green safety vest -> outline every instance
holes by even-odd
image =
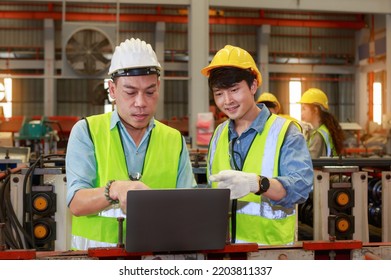
[[[145,157],[141,181],[153,189],[176,188],[179,161],[183,146],[183,140],[180,132],[155,120],[155,126],[152,130]],[[94,144],[97,170],[96,177],[96,187],[101,187],[106,185],[109,180],[129,180],[125,157],[118,126],[110,130],[111,112],[104,114],[88,117],[87,121],[91,137]],[[72,216],[72,247],[75,249],[86,249],[90,247],[96,247],[115,246],[118,242],[118,225],[117,216],[124,216],[121,209],[114,205],[109,207],[97,214],[77,217]],[[125,235],[125,222],[124,224],[124,237]]]
[[[336,152],[334,144],[330,133],[327,127],[323,124],[315,130],[313,130],[310,136],[309,143],[311,142],[316,132],[319,132],[323,139],[325,143],[326,147],[326,155],[327,157],[338,156],[337,152]]]
[[[294,208],[286,208],[276,205],[272,205],[268,198],[251,193],[244,197],[237,200],[236,233],[237,242],[253,242],[264,245],[277,245],[286,244],[294,242],[295,234],[296,216]],[[269,178],[278,176],[280,152],[290,121],[276,115],[272,114],[266,123],[263,132],[256,136],[246,156],[242,171],[250,173],[260,174]],[[231,169],[229,157],[229,146],[228,121],[219,126],[215,131],[210,144],[208,158],[208,173],[215,174],[223,170]],[[217,183],[213,182],[211,187],[217,187]]]

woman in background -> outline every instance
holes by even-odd
[[[311,124],[313,128],[310,132],[307,140],[307,144],[312,158],[339,156],[342,153],[344,136],[342,129],[339,123],[329,111],[328,100],[327,95],[319,89],[315,88],[310,88],[303,94],[299,103],[302,103],[301,115],[302,121],[306,122]]]

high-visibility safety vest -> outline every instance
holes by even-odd
[[[322,125],[312,132],[310,136],[309,142],[310,144],[316,132],[319,132],[323,139],[325,143],[326,147],[326,155],[327,157],[338,156],[337,152],[336,152],[332,138],[330,133],[327,127],[323,124]]]
[[[179,161],[183,146],[183,141],[180,132],[155,120],[155,126],[152,130],[149,141],[145,157],[141,181],[153,189],[164,188],[176,188]],[[94,144],[97,170],[97,178],[95,187],[101,187],[106,185],[109,180],[129,180],[129,176],[127,168],[126,161],[118,125],[110,130],[110,123],[112,112],[93,116],[87,118],[87,122],[91,138]],[[118,205],[112,205],[99,213],[92,215],[76,217],[72,217],[72,249],[85,250],[92,247],[106,247],[115,246],[118,242],[118,224],[117,217],[126,217]],[[124,229],[123,236],[125,236],[126,229],[124,224]]]
[[[283,114],[277,114],[280,116],[292,121],[292,123],[296,125],[296,126],[299,130],[302,134],[303,132],[303,128],[298,120],[294,118],[289,115]]]
[[[264,245],[275,245],[288,244],[294,242],[295,234],[296,217],[295,208],[286,208],[276,205],[272,205],[268,198],[251,193],[237,201],[236,227],[236,242],[240,243],[247,242],[252,242]],[[280,152],[290,121],[276,115],[272,114],[267,121],[262,134],[257,134],[249,149],[242,168],[244,172],[260,174],[269,178],[278,176]],[[230,165],[229,144],[228,120],[217,127],[210,143],[208,158],[208,173],[215,174],[223,170],[232,169]],[[211,187],[217,187],[217,183],[213,182]]]

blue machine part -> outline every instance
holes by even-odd
[[[21,140],[37,140],[44,139],[48,137],[48,133],[52,131],[53,130],[46,120],[45,116],[40,118],[42,119],[35,119],[27,118],[25,117],[20,130],[19,131],[19,135],[17,138]]]

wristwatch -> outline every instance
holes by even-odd
[[[259,176],[259,190],[254,194],[259,195],[260,195],[268,191],[268,190],[270,186],[270,182],[268,178],[263,176]]]

